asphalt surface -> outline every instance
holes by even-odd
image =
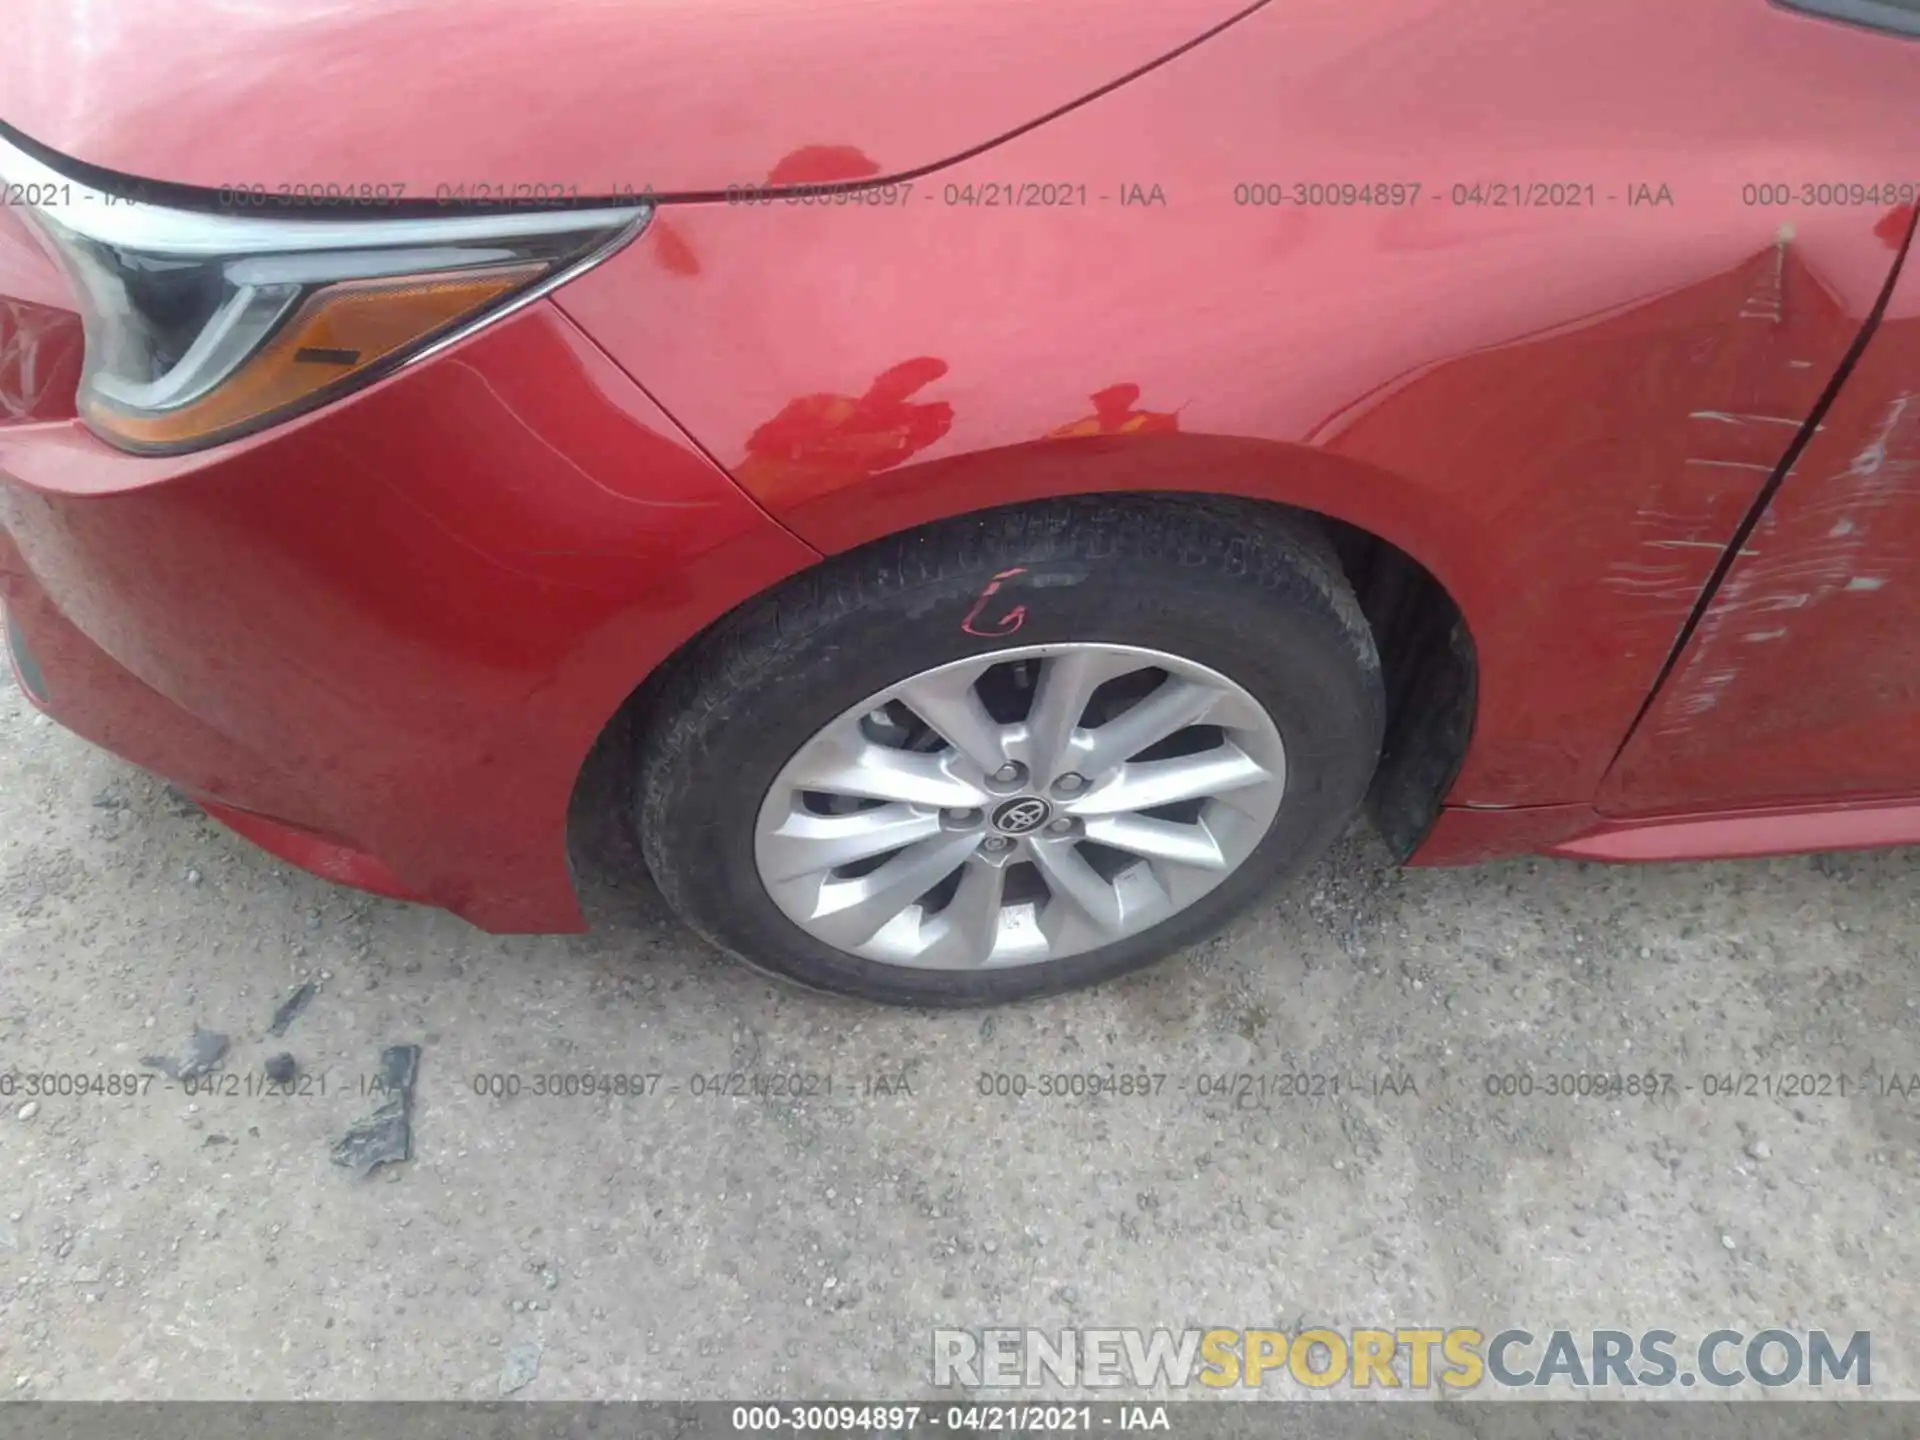
[[[13,1089],[0,1113],[0,1394],[18,1398],[928,1397],[934,1328],[1406,1326],[1665,1328],[1694,1339],[1719,1326],[1872,1331],[1873,1397],[1920,1396],[1913,1337],[1920,1332],[1920,1099],[1883,1082],[1920,1073],[1913,964],[1920,947],[1920,851],[1639,869],[1527,860],[1464,871],[1395,871],[1364,831],[1230,933],[1118,986],[1011,1010],[929,1015],[808,997],[712,956],[670,920],[615,829],[586,827],[588,937],[492,938],[445,914],[359,896],[290,869],[221,830],[150,777],[62,732],[0,678],[0,1074]],[[409,1159],[360,1175],[333,1162],[334,1146],[387,1097],[371,1085],[388,1047],[418,1045]],[[1576,1072],[1668,1075],[1655,1097],[1547,1095],[1548,1075]],[[142,1062],[189,1058],[196,1028],[229,1037],[207,1094]],[[534,1094],[541,1077],[627,1076],[627,1094]],[[1144,1093],[1046,1094],[1088,1076],[1145,1075]],[[803,1095],[735,1094],[732,1076],[803,1077]],[[90,1092],[27,1097],[30,1075],[81,1076]],[[317,989],[279,1038],[266,1033],[277,1008],[306,981]],[[283,1051],[299,1066],[295,1089],[268,1091],[262,1066]],[[1852,1076],[1850,1094],[1788,1095],[1817,1076]],[[135,1093],[103,1093],[107,1074],[151,1076]]]

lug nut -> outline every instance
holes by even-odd
[[[1063,834],[1070,832],[1073,828],[1073,821],[1065,816],[1052,820],[1047,827],[1050,833]]]
[[[977,808],[949,808],[943,812],[943,818],[947,823],[957,826],[969,826],[979,823],[983,817],[983,812]]]
[[[1012,847],[1013,841],[1007,837],[997,835],[986,838],[983,844],[984,849],[997,852],[1006,851]]]
[[[997,783],[1006,784],[1014,784],[1022,778],[1024,773],[1024,767],[1016,762],[1008,762],[992,773],[990,778]]]
[[[1057,793],[1065,795],[1077,794],[1086,788],[1088,782],[1085,777],[1075,772],[1068,772],[1057,779],[1053,788]]]

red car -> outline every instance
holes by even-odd
[[[1480,0],[1172,0],[1158,5],[727,0],[621,5],[483,0],[97,7],[43,0],[10,17],[0,71],[0,561],[13,666],[32,701],[77,732],[174,780],[230,827],[297,865],[507,932],[581,929],[565,826],[583,760],[603,733],[632,734],[627,795],[653,878],[690,925],[733,955],[812,986],[896,1002],[969,1003],[1039,995],[1122,973],[1207,933],[1316,853],[1362,805],[1412,864],[1529,853],[1662,860],[1920,842],[1920,275],[1908,261],[1920,175],[1920,4],[1913,0]]]

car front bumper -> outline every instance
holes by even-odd
[[[14,667],[29,698],[72,731],[176,783],[217,818],[283,858],[335,880],[444,907],[496,932],[583,929],[565,842],[569,799],[586,753],[623,701],[655,666],[720,613],[819,557],[762,514],[574,324],[544,302],[343,402],[237,443],[177,458],[137,457],[109,448],[72,420],[0,426],[0,558]]]

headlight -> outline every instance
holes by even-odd
[[[202,213],[118,199],[72,180],[0,138],[0,175],[71,276],[81,302],[86,345],[77,409],[97,434],[124,449],[167,454],[209,446],[321,405],[422,357],[544,293],[633,238],[650,213],[644,206],[417,218],[280,219]]]

